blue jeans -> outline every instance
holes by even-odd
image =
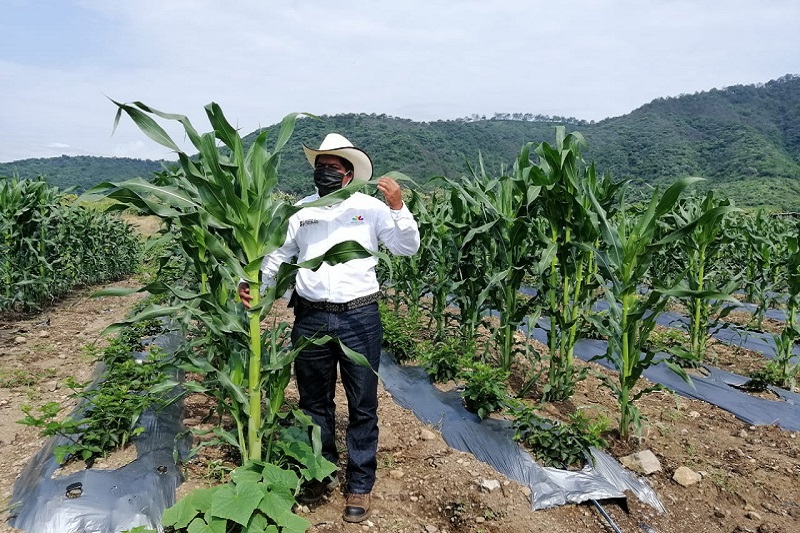
[[[375,481],[378,436],[377,397],[378,373],[382,341],[382,327],[377,303],[340,313],[331,313],[309,309],[298,303],[295,309],[295,319],[291,340],[296,343],[299,338],[327,335],[337,338],[347,347],[365,356],[372,368],[360,366],[349,359],[337,344],[332,342],[322,346],[311,346],[301,351],[295,361],[295,371],[300,400],[299,406],[321,427],[322,455],[335,464],[339,460],[335,440],[335,391],[338,364],[349,407],[349,421],[346,436],[348,454],[347,475],[347,488],[349,493],[367,493],[371,491]]]

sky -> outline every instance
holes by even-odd
[[[321,0],[0,0],[0,162],[62,154],[175,159],[172,153],[146,137],[126,116],[113,131],[116,102],[140,101],[159,110],[188,116],[198,132],[210,131],[203,106],[218,102],[229,121],[245,133],[276,123],[289,113],[377,113],[423,121],[508,112],[566,116],[595,121],[628,113],[658,97],[675,96],[734,85],[763,83],[787,74],[800,74],[800,2],[796,0],[596,0],[565,2],[482,0],[325,1]],[[183,148],[191,151],[179,128],[170,123],[166,129]]]

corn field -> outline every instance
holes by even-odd
[[[519,399],[534,391],[541,402],[568,400],[587,371],[574,366],[573,349],[579,340],[591,337],[608,339],[608,350],[602,358],[618,375],[603,381],[620,403],[619,434],[626,439],[642,427],[635,401],[652,389],[638,390],[641,374],[658,360],[647,342],[660,313],[675,302],[687,308],[689,341],[686,349],[675,348],[666,364],[687,381],[685,369],[703,364],[709,332],[742,300],[757,304],[753,320],[760,323],[767,308],[786,304],[790,318],[782,335],[776,336],[785,383],[792,383],[799,367],[790,365],[793,340],[798,337],[795,323],[797,266],[795,247],[800,226],[796,219],[746,212],[723,199],[692,193],[699,178],[683,178],[663,192],[653,191],[651,198],[633,203],[624,201],[625,184],[597,174],[593,165],[582,160],[583,137],[558,129],[555,144],[524,145],[514,165],[493,176],[480,164],[461,180],[439,177],[431,182],[438,188],[425,199],[415,194],[409,204],[418,219],[422,238],[421,258],[393,258],[395,277],[390,281],[394,301],[413,309],[424,306],[435,325],[435,339],[451,338],[454,331],[467,343],[483,339],[468,365],[491,364],[507,372],[516,361],[526,361],[531,374],[516,392]],[[513,331],[534,328],[538,321],[547,329],[547,352],[533,353],[513,338]],[[421,305],[418,295],[429,296]]]
[[[212,498],[227,500],[236,489],[237,477],[276,500],[274,509],[250,509],[246,520],[303,531],[309,524],[290,515],[302,482],[324,479],[335,467],[320,457],[319,430],[299,408],[288,413],[283,402],[293,360],[306,343],[337,342],[329,337],[305,339],[291,346],[287,322],[263,327],[276,300],[289,288],[295,271],[377,254],[382,260],[381,280],[396,310],[405,306],[411,324],[427,319],[432,343],[446,347],[453,361],[435,360],[435,367],[467,382],[465,400],[483,417],[496,408],[533,420],[521,400],[552,402],[569,400],[589,371],[575,363],[575,347],[581,339],[606,338],[607,352],[596,357],[612,370],[600,378],[616,400],[619,437],[627,440],[642,429],[637,400],[660,386],[641,387],[641,375],[659,360],[647,340],[669,303],[680,302],[688,311],[689,348],[675,349],[664,363],[688,382],[685,369],[703,364],[709,332],[739,300],[756,304],[753,321],[759,325],[768,307],[785,306],[788,318],[783,332],[774,338],[779,351],[774,365],[783,386],[794,387],[800,367],[791,354],[800,332],[796,320],[800,299],[799,221],[736,209],[729,201],[691,193],[699,178],[685,178],[639,202],[625,201],[626,184],[599,172],[581,156],[586,144],[582,136],[557,127],[554,144],[524,145],[514,163],[495,175],[480,161],[462,178],[435,177],[426,193],[412,189],[407,202],[419,224],[422,246],[416,257],[392,257],[368,251],[348,240],[307,263],[282,266],[275,285],[260,293],[262,259],[282,245],[290,216],[302,208],[277,195],[279,154],[291,136],[297,116],[287,115],[277,132],[262,132],[248,149],[215,103],[205,107],[212,131],[200,135],[185,116],[160,112],[139,102],[117,105],[148,137],[178,153],[179,166],[155,179],[99,184],[86,197],[104,197],[162,218],[162,236],[171,240],[172,262],[177,257],[190,282],[183,284],[162,278],[138,289],[110,291],[119,295],[136,290],[163,295],[169,303],[150,306],[129,321],[171,315],[191,340],[178,352],[175,365],[205,378],[184,384],[186,391],[208,395],[234,423],[212,429],[213,443],[237,449],[242,462],[229,487],[187,498],[165,513],[165,522],[180,531],[225,524],[228,518],[212,516],[207,508]],[[0,309],[33,310],[78,286],[115,279],[130,273],[136,265],[140,244],[125,224],[67,201],[66,195],[42,182],[0,179],[0,275],[3,281]],[[180,122],[198,155],[182,152],[158,123],[164,120]],[[525,341],[535,327],[547,329],[546,348],[539,354]],[[248,282],[254,305],[247,310],[234,297],[236,285]],[[510,374],[523,367],[525,373],[512,398],[503,397]],[[355,191],[351,186],[306,206],[326,205],[346,198]],[[273,493],[270,476],[285,476],[280,494]],[[361,358],[342,346],[349,358]],[[164,391],[179,384],[167,380]]]
[[[140,243],[130,227],[116,218],[70,202],[70,196],[40,180],[25,180],[0,178],[0,278],[3,282],[0,297],[0,309],[24,312],[40,309],[42,305],[52,302],[77,287],[119,279],[131,273],[137,265],[140,252]]]

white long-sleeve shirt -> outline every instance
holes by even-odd
[[[262,264],[262,282],[267,285],[274,285],[274,278],[281,264],[297,257],[298,263],[323,255],[333,245],[350,240],[356,241],[370,251],[377,251],[380,242],[393,254],[407,256],[417,253],[420,245],[420,238],[417,223],[406,206],[394,211],[379,199],[357,192],[347,199],[334,205],[323,207],[307,207],[294,214],[289,220],[286,240],[283,246],[265,258]],[[308,269],[298,269],[296,280],[296,293],[309,301],[342,303],[377,292],[379,288],[375,270],[378,260],[375,256],[352,260],[332,266],[324,263],[315,271]],[[315,194],[298,201],[302,204],[318,199],[319,195]]]

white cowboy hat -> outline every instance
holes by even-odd
[[[373,168],[370,157],[362,150],[353,146],[351,142],[342,135],[335,133],[330,133],[324,139],[321,144],[319,149],[313,149],[304,144],[303,146],[307,159],[313,168],[315,164],[316,157],[320,155],[334,155],[348,160],[354,166],[353,177],[353,181],[357,181],[365,182],[372,178]]]

